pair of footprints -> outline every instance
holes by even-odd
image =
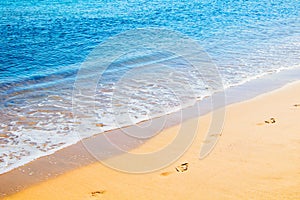
[[[274,123],[276,122],[275,118],[271,118],[268,120],[263,121],[267,124]]]
[[[274,119],[273,117],[268,120],[265,120],[264,123],[267,124],[271,124],[276,123],[275,117]],[[292,106],[296,107],[300,107],[300,104],[295,104]],[[257,125],[263,125],[261,123]]]
[[[175,168],[176,171],[179,172],[184,172],[188,170],[189,165],[186,161],[185,163],[183,163],[180,165],[176,167]],[[99,197],[99,196],[104,194],[107,191],[105,190],[99,190],[97,191],[91,192],[91,196],[94,197]],[[167,176],[175,172],[164,172],[160,174],[163,176]]]
[[[178,173],[184,172],[188,170],[189,165],[186,161],[186,163],[182,163],[182,164],[176,167],[175,168],[176,172],[180,172]],[[159,175],[163,176],[167,176],[173,173],[176,173],[173,171],[171,172],[164,172]]]
[[[257,123],[257,125],[271,124],[276,123],[275,117],[274,119],[273,117],[268,120],[265,120],[264,123]]]
[[[184,172],[188,170],[189,165],[186,161],[186,163],[182,163],[182,164],[174,168],[178,172]],[[101,191],[96,191],[91,193],[92,196],[95,197],[96,197],[105,193],[107,191],[103,190],[99,190]],[[271,124],[276,123],[275,117],[274,119],[273,117],[268,120],[265,120],[264,123],[267,124]],[[167,176],[173,173],[176,173],[174,172],[164,172],[159,175],[163,176]],[[294,107],[300,107],[300,104],[294,104]]]

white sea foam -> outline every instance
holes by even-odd
[[[117,84],[111,85],[100,84],[95,99],[86,98],[86,103],[96,106],[92,117],[97,116],[96,121],[91,121],[88,114],[83,111],[81,119],[77,119],[82,125],[83,132],[79,135],[73,131],[74,127],[74,122],[70,102],[70,97],[60,96],[52,93],[44,99],[28,99],[25,92],[23,97],[25,102],[24,106],[12,109],[5,108],[7,118],[6,122],[4,118],[0,127],[1,131],[6,136],[1,139],[1,161],[0,172],[4,173],[23,165],[40,157],[54,153],[58,150],[74,144],[84,138],[89,137],[95,134],[138,123],[142,121],[162,116],[179,110],[188,107],[204,97],[213,94],[205,86],[198,77],[194,77],[194,81],[192,89],[196,93],[192,96],[181,96],[178,102],[178,94],[186,94],[186,91],[179,87],[177,91],[168,91],[168,88],[163,87],[164,83],[173,80],[184,81],[184,76],[188,74],[184,69],[180,77],[175,74],[167,78],[163,71],[159,78],[150,83],[149,78],[153,77],[153,72],[150,72],[144,76],[131,77],[131,81],[120,82],[119,89]],[[261,78],[267,74],[279,72],[283,70],[291,69],[300,67],[297,65],[286,68],[280,68],[246,78],[238,82],[225,84],[224,89],[243,84],[254,79]],[[98,123],[105,125],[100,128],[94,125]],[[189,82],[193,82],[192,78],[187,76]],[[120,93],[116,95],[116,87]],[[65,91],[65,93],[70,95],[71,93]],[[27,102],[32,102],[29,106]],[[177,73],[181,73],[179,69]],[[169,87],[173,89],[177,87],[175,87]],[[159,84],[162,84],[160,89]]]

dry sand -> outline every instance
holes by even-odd
[[[43,199],[68,199],[72,200],[79,199],[300,199],[300,104],[300,81],[270,93],[265,94],[248,101],[227,106],[223,132],[218,143],[209,156],[202,160],[199,159],[200,148],[211,119],[211,114],[199,118],[199,125],[198,134],[192,145],[179,160],[164,169],[150,173],[142,174],[132,174],[119,172],[104,166],[100,162],[70,171],[60,176],[30,187],[4,199],[20,199],[24,200]],[[145,144],[131,152],[140,153],[151,152],[163,147],[172,141],[181,126],[179,125],[165,130]],[[185,162],[189,163],[186,171],[178,172],[175,168]],[[191,123],[192,119],[183,123]],[[275,118],[275,122],[271,118]]]

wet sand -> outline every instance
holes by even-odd
[[[131,153],[149,153],[163,148],[174,139],[181,127],[195,122],[199,123],[197,131],[197,136],[190,147],[180,159],[163,169],[149,173],[139,174],[123,173],[105,166],[98,162],[90,164],[70,170],[48,180],[37,183],[22,191],[3,199],[300,199],[300,125],[299,121],[300,111],[300,82],[295,82],[275,91],[261,95],[253,99],[231,105],[226,107],[226,114],[222,134],[216,146],[209,156],[204,159],[199,160],[200,148],[211,121],[211,114],[185,121],[181,124],[170,127],[163,131],[152,139],[132,150]],[[187,131],[194,132],[193,128]],[[123,155],[119,155],[120,160]],[[150,163],[141,163],[146,165]]]

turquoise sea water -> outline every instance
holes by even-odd
[[[80,65],[95,47],[110,37],[128,30],[150,27],[162,27],[180,32],[196,40],[211,57],[218,66],[225,88],[240,84],[263,75],[299,66],[300,62],[300,2],[292,0],[280,0],[276,1],[262,0],[245,0],[231,1],[227,0],[179,1],[164,1],[160,0],[150,1],[133,0],[129,1],[98,1],[94,0],[86,1],[54,1],[48,0],[42,1],[0,1],[0,128],[0,172],[5,172],[41,156],[46,155],[78,141],[78,136],[72,132],[72,94],[73,84]],[[105,131],[163,114],[155,105],[160,104],[168,108],[168,112],[185,107],[173,99],[172,94],[161,87],[155,87],[150,84],[140,92],[147,98],[132,97],[134,106],[130,111],[134,120],[129,121],[116,125],[113,119],[114,114],[109,103],[114,87],[114,71],[105,74],[106,84],[99,86],[97,108],[100,122],[105,124]],[[118,67],[119,72],[127,70],[129,65],[143,65],[144,60],[158,60],[169,55],[153,54],[147,57],[143,55],[134,55],[127,57]],[[197,94],[197,100],[211,94],[197,81],[197,77],[191,77],[196,79],[190,82]],[[159,69],[148,74],[150,76],[161,76]],[[132,83],[125,90],[137,90]],[[174,60],[176,67],[185,65]],[[195,97],[186,96],[187,102]],[[182,74],[187,68],[182,67]],[[126,102],[119,101],[120,106]],[[87,132],[86,137],[92,135]]]

